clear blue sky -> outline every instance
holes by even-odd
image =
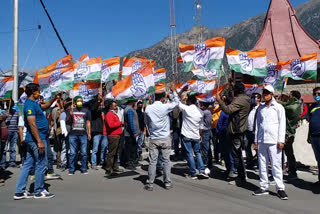
[[[122,56],[134,50],[150,47],[170,34],[169,21],[169,0],[43,0],[67,48],[72,55],[76,59],[86,52],[92,57],[100,56],[104,59],[114,56]],[[28,31],[23,30],[35,28],[41,23],[42,28],[39,39],[35,45],[25,66],[26,69],[33,69],[45,66],[64,56],[65,54],[38,0],[20,0],[19,8],[20,12],[19,23],[20,30],[19,39],[19,67],[23,67],[32,45],[38,33],[38,30]],[[235,24],[247,18],[266,12],[270,0],[202,0],[202,23],[210,28],[218,28]],[[11,69],[12,63],[12,36],[13,14],[13,0],[1,0],[0,15],[0,68],[4,70]],[[181,33],[190,29],[193,25],[194,0],[176,0],[176,18],[177,32]],[[294,7],[308,0],[291,0]]]

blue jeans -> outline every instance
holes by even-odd
[[[35,169],[35,176],[34,193],[37,194],[43,191],[44,189],[44,179],[47,163],[47,159],[46,154],[47,150],[45,149],[43,154],[40,155],[38,151],[38,147],[36,143],[34,142],[25,142],[27,151],[26,158],[20,171],[20,174],[17,182],[16,187],[15,193],[24,193],[26,190],[27,183],[29,174],[30,174],[33,169]],[[47,141],[43,139],[42,140],[43,143],[46,149],[47,146]]]
[[[75,171],[75,165],[77,161],[76,160],[77,154],[80,146],[81,164],[81,172],[86,172],[87,170],[87,143],[88,139],[87,135],[78,135],[80,136],[75,135],[71,135],[72,136],[69,136],[70,151],[69,160],[69,173],[74,173]]]
[[[202,132],[202,138],[201,149],[203,156],[203,161],[205,166],[210,169],[212,166],[212,153],[210,145],[212,143],[210,143],[212,138],[212,134],[211,130],[207,130]]]
[[[96,166],[97,164],[97,155],[100,143],[101,145],[100,162],[100,164],[102,164],[107,160],[108,152],[108,140],[107,135],[98,134],[100,135],[95,135],[93,139],[93,147],[92,151],[91,162],[92,166]]]
[[[137,148],[137,157],[139,158],[142,153],[142,148],[144,141],[144,133],[142,132],[138,135]]]
[[[9,131],[7,140],[3,150],[1,163],[0,165],[5,165],[6,163],[6,154],[9,150],[10,154],[9,165],[14,165],[16,160],[16,145],[18,141],[18,132],[10,132]]]
[[[219,141],[219,143],[221,146],[221,150],[225,163],[228,175],[229,173],[233,173],[235,171],[234,162],[232,155],[232,145],[228,139],[227,135],[228,134],[224,133],[217,136]]]
[[[314,152],[318,167],[319,170],[320,168],[320,136],[311,136],[310,139],[312,147]],[[318,176],[319,182],[320,180],[320,174],[319,172]]]
[[[200,139],[191,139],[183,136],[182,139],[182,141],[184,145],[186,150],[187,161],[189,168],[191,177],[196,175],[196,169],[192,151],[193,151],[196,156],[199,173],[204,173],[204,169],[205,170],[201,155],[200,150]]]

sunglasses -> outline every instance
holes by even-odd
[[[314,96],[320,96],[320,92],[315,92],[317,93],[313,93]]]

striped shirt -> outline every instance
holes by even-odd
[[[13,108],[9,111],[9,115],[7,119],[6,118],[6,123],[8,130],[8,132],[16,132],[18,131],[19,115],[19,109],[17,108]]]

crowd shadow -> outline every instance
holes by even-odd
[[[146,183],[147,185],[148,175],[140,175],[140,176],[133,178],[133,180],[141,182],[145,187]],[[162,176],[157,176],[154,182],[154,184],[163,188],[165,188],[165,185],[163,181],[159,179],[157,179],[157,177],[161,177]]]
[[[110,179],[120,178],[125,177],[129,177],[133,176],[140,175],[138,172],[134,171],[124,171],[126,172],[118,173],[112,173],[114,174],[104,176],[105,178]]]
[[[297,188],[305,190],[310,191],[314,194],[320,194],[320,186],[312,186],[313,182],[306,181],[300,178],[299,178],[293,180],[287,179],[287,176],[284,176],[284,182],[288,184],[290,184],[296,187]]]
[[[13,174],[11,171],[1,169],[0,172],[0,178],[4,179],[5,181],[9,179],[10,179]]]

